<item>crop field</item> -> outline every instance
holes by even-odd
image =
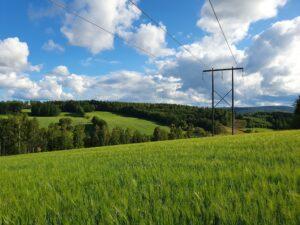
[[[76,225],[101,224],[160,224],[197,224],[201,225],[234,224],[244,225],[249,224],[275,225],[279,224],[300,225],[300,131],[285,131],[243,135],[227,136],[149,143],[67,151],[42,153],[5,157],[0,157],[0,224],[37,224],[41,225],[52,224]]]

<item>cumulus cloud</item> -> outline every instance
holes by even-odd
[[[110,34],[86,22],[71,14],[66,14],[63,26],[61,29],[62,32],[67,38],[72,45],[83,47],[89,49],[89,51],[95,54],[105,50],[113,49],[114,39],[114,34],[129,29],[134,21],[139,18],[140,12],[125,0],[110,0],[108,5],[106,1],[90,0],[76,0],[72,6],[72,10],[74,10],[81,16],[87,19],[113,33]]]
[[[205,95],[207,99],[210,99],[211,91],[211,78],[210,74],[204,74],[201,72],[205,69],[210,69],[213,65],[217,68],[227,67],[228,65],[232,65],[232,59],[229,57],[227,47],[222,39],[206,36],[201,41],[195,42],[189,45],[185,45],[185,48],[192,52],[193,56],[183,49],[181,49],[177,52],[176,57],[165,60],[157,60],[156,63],[159,73],[167,77],[173,76],[182,80],[183,84],[181,88],[184,91],[191,89],[197,92]],[[223,74],[223,80],[216,79],[216,89],[222,90],[223,89],[229,88],[231,75]],[[233,50],[239,62],[243,61],[244,57],[244,52],[233,47]],[[221,78],[222,74],[216,74],[217,78]]]
[[[142,74],[132,71],[119,71],[103,76],[98,77],[95,81],[97,81],[88,89],[95,90],[94,94],[96,99],[109,100],[129,101],[140,102],[164,102],[182,104],[195,104],[199,101],[205,101],[204,96],[198,93],[195,93],[191,90],[184,92],[180,90],[182,84],[180,80],[172,77],[164,77],[158,74],[156,75],[146,75]]]
[[[260,20],[271,18],[276,16],[280,7],[283,7],[287,2],[287,0],[253,0],[249,1],[231,0],[224,1],[222,0],[211,0],[214,6],[216,12],[225,31],[231,43],[233,43],[241,40],[247,35],[249,28],[251,24]],[[220,29],[216,21],[214,16],[210,5],[208,0],[206,0],[201,10],[201,16],[197,23],[198,27],[208,32],[221,36]]]
[[[273,95],[279,95],[298,94],[300,89],[300,82],[296,82],[300,80],[300,65],[298,60],[300,49],[300,17],[297,17],[291,20],[281,21],[274,24],[271,27],[255,37],[251,46],[246,51],[247,56],[245,63],[247,69],[249,73],[260,73],[262,80],[261,86],[264,94]]]
[[[28,61],[29,52],[27,44],[21,41],[17,38],[9,38],[0,42],[0,63],[1,67],[0,74],[0,88],[5,91],[6,95],[12,98],[27,100],[44,100],[75,99],[94,99],[111,100],[161,102],[194,103],[198,100],[204,100],[201,94],[195,93],[191,90],[184,92],[179,90],[182,84],[180,79],[171,77],[164,77],[160,75],[146,75],[132,71],[120,71],[104,75],[93,76],[81,75],[71,73],[67,67],[63,65],[55,67],[50,74],[44,75],[42,79],[36,81],[31,79],[29,75],[25,73],[30,64]]]
[[[29,54],[29,50],[27,44],[23,42],[19,42],[21,41],[16,37],[14,38],[9,38],[2,40],[0,40],[0,72],[20,71],[28,67],[28,63],[27,59]]]
[[[139,28],[134,32],[126,33],[122,34],[129,44],[130,45],[134,47],[134,46],[138,46],[140,48],[145,50],[151,54],[151,56],[158,57],[163,57],[175,54],[175,50],[167,48],[166,37],[166,31],[165,33],[166,27],[162,24],[160,24],[160,27],[155,26],[150,23],[146,24],[141,24]],[[145,54],[149,54],[148,53],[140,51],[140,53]]]
[[[41,65],[32,65],[28,62],[29,50],[27,43],[20,41],[17,37],[13,38],[8,38],[0,41],[0,88],[7,91],[9,95],[13,98],[28,99],[60,99],[68,97],[72,97],[62,92],[63,87],[56,82],[47,78],[43,79],[39,81],[33,81],[27,73],[28,72],[39,72],[41,68]]]
[[[70,74],[70,73],[67,67],[63,65],[62,65],[55,67],[52,71],[55,75],[59,75],[66,76]]]
[[[52,40],[48,40],[47,42],[43,44],[42,49],[46,51],[64,52],[65,51],[64,47],[63,47],[60,45],[56,43]]]

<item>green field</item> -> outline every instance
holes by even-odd
[[[97,116],[102,119],[106,121],[108,125],[110,130],[117,126],[125,129],[129,128],[133,130],[137,130],[144,134],[150,135],[153,134],[155,127],[159,126],[163,128],[169,132],[169,127],[160,125],[154,122],[138,118],[121,116],[113,113],[100,111],[95,111],[97,112],[86,113],[86,117],[80,117],[72,116],[72,114],[66,113],[62,113],[56,117],[35,117],[39,121],[40,127],[46,128],[52,123],[57,123],[62,118],[68,118],[72,119],[74,125],[79,124],[87,124],[91,123],[92,116]],[[7,118],[7,115],[0,115],[0,118]],[[30,110],[23,110],[24,113],[30,113]],[[32,118],[34,117],[29,117]]]
[[[149,134],[153,134],[155,127],[159,126],[163,128],[169,132],[169,128],[166,126],[161,126],[154,122],[137,118],[129,117],[122,116],[108,112],[102,112],[96,111],[98,112],[87,113],[87,114],[91,119],[93,116],[97,116],[107,122],[110,129],[117,126],[125,128],[129,128],[133,130],[138,130],[142,133]]]
[[[67,151],[42,153],[5,157],[0,157],[0,224],[62,224],[66,225],[111,224],[199,224],[203,225],[232,224],[251,224],[274,225],[281,224],[300,225],[300,131],[286,131],[254,134],[170,141]]]

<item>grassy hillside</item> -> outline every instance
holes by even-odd
[[[0,224],[142,224],[259,224],[270,225],[283,224],[296,225],[300,224],[300,131],[266,133],[173,141],[67,151],[5,157],[0,158]]]
[[[87,114],[91,119],[93,116],[97,116],[102,119],[104,119],[108,124],[110,129],[111,128],[118,126],[125,128],[129,128],[134,130],[138,130],[143,133],[148,134],[152,134],[154,130],[155,127],[159,126],[165,129],[165,130],[169,130],[169,128],[165,126],[161,126],[154,122],[142,119],[131,117],[121,116],[113,113],[107,112],[102,112],[96,111],[98,112],[87,113]]]
[[[72,114],[66,113],[61,113],[59,116],[55,117],[35,117],[39,121],[40,127],[44,127],[45,128],[49,126],[49,124],[53,123],[57,123],[61,118],[71,118],[73,122],[73,124],[87,124],[91,123],[91,120],[93,116],[97,116],[102,119],[103,119],[107,122],[110,129],[111,129],[117,126],[124,128],[129,128],[133,130],[139,130],[141,133],[149,135],[153,133],[155,127],[159,126],[163,128],[168,131],[170,127],[164,126],[162,126],[154,122],[147,120],[131,117],[121,116],[113,113],[107,112],[102,112],[98,111],[96,112],[86,113],[87,117],[82,117],[72,116]],[[31,112],[27,110],[23,110],[24,113],[29,113]],[[7,116],[5,115],[0,116],[0,118],[7,118]],[[34,117],[29,117],[32,118]]]

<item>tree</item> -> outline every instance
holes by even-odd
[[[181,128],[182,127],[177,127],[173,124],[172,123],[168,137],[169,140],[180,139],[184,137],[183,132]]]
[[[194,137],[203,137],[207,136],[207,133],[203,128],[197,127],[195,128],[194,129]]]
[[[131,143],[132,133],[131,129],[127,128],[122,134],[121,137],[121,141],[123,144],[127,144]]]
[[[37,152],[42,148],[40,147],[44,147],[41,138],[42,138],[41,133],[39,127],[39,123],[37,119],[35,118],[31,120],[27,120],[25,124],[25,132],[24,134],[26,142],[26,153],[30,153]]]
[[[71,149],[74,147],[73,144],[73,139],[74,139],[73,135],[73,131],[72,120],[69,118],[62,118],[64,119],[60,119],[58,125],[59,125],[60,135],[59,140],[61,147],[60,149]]]
[[[109,140],[110,145],[115,145],[122,144],[121,140],[121,136],[123,132],[122,128],[118,127],[117,127],[113,128],[113,129],[111,133],[110,142]]]
[[[99,127],[98,132],[99,145],[101,146],[105,146],[109,144],[110,139],[110,135],[108,126],[106,125],[102,125],[104,126]]]
[[[60,136],[60,129],[58,124],[53,124],[53,123],[48,126],[47,137],[48,137],[47,148],[49,151],[56,150],[57,150],[61,149]]]
[[[52,102],[43,102],[45,103],[37,102],[31,102],[31,115],[34,116],[58,116],[61,112],[60,107],[56,104]]]
[[[59,120],[59,123],[55,124],[50,124],[48,128],[48,148],[50,151],[53,150],[72,149],[74,147],[73,142],[73,133],[72,120],[68,118],[64,118]]]
[[[135,130],[132,137],[131,142],[132,143],[139,143],[143,142],[144,137],[143,136],[138,130]]]
[[[166,130],[159,128],[161,127],[156,127],[154,130],[152,138],[152,141],[159,141],[168,140],[168,135],[167,131],[164,131]]]
[[[299,98],[296,100],[294,105],[295,105],[294,117],[293,122],[293,128],[300,128],[300,95]]]
[[[98,118],[100,117],[95,116],[92,118],[92,122],[94,125],[98,125],[99,127],[106,126],[107,126],[107,122],[105,120]]]
[[[85,129],[84,125],[79,124],[74,127],[73,136],[73,144],[74,148],[83,148],[84,146],[84,141],[86,136],[85,133]]]

